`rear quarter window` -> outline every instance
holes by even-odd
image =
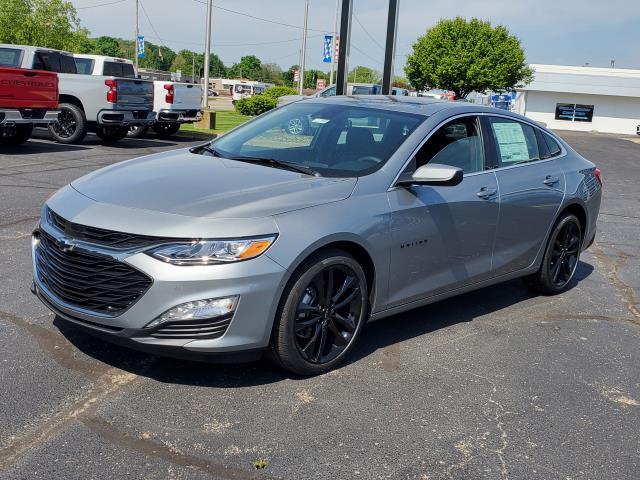
[[[33,68],[36,69],[60,73],[67,73],[76,74],[77,72],[76,64],[74,58],[70,55],[52,51],[37,51],[34,56]]]
[[[552,157],[556,156],[560,154],[562,150],[557,141],[554,139],[549,135],[545,133],[542,134],[542,135],[545,141],[550,157]]]
[[[10,48],[0,48],[0,67],[11,67],[16,68],[21,66],[22,56],[22,50]]]

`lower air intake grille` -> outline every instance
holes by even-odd
[[[208,339],[221,337],[226,331],[231,321],[230,317],[226,318],[204,319],[190,321],[170,322],[163,324],[148,335],[157,338],[188,339]]]

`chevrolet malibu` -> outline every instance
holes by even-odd
[[[404,97],[362,96],[311,99],[290,104],[258,117],[205,145],[147,156],[109,166],[78,179],[47,200],[32,240],[35,295],[61,319],[111,341],[166,356],[237,361],[266,356],[297,374],[318,374],[339,365],[351,352],[366,323],[482,287],[518,277],[542,295],[559,294],[571,286],[581,252],[594,241],[602,187],[600,171],[555,134],[522,116],[475,105]],[[305,118],[305,130],[292,133],[286,128],[291,118]]]

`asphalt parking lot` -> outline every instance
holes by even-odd
[[[631,137],[561,132],[575,148],[602,168],[605,185],[597,239],[580,263],[575,287],[552,299],[533,295],[518,281],[504,283],[371,324],[367,328],[349,365],[315,378],[295,378],[266,363],[225,366],[157,358],[106,344],[60,323],[31,295],[30,234],[43,201],[59,187],[96,168],[140,155],[192,145],[199,140],[184,137],[175,141],[127,140],[109,147],[99,145],[93,136],[83,146],[62,146],[41,139],[0,154],[0,431],[0,479],[208,478],[365,479],[636,479],[640,477],[640,208],[640,145]]]

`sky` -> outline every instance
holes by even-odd
[[[505,26],[522,41],[528,63],[608,67],[614,58],[616,68],[640,68],[640,0],[400,0],[400,4],[395,73],[401,76],[405,58],[416,39],[440,19],[461,16],[467,18],[475,17]],[[214,0],[212,27],[212,49],[228,67],[244,55],[254,54],[265,63],[277,63],[284,69],[299,62],[304,14],[304,0]],[[204,51],[206,7],[204,0],[141,0],[140,31],[150,41],[177,50],[185,48],[197,51]],[[349,60],[350,66],[363,65],[382,71],[388,0],[353,0],[355,20],[352,25],[352,47]],[[105,35],[133,39],[135,28],[135,0],[71,0],[77,9],[82,23],[94,37]],[[333,30],[336,0],[309,0],[307,67],[328,70],[328,64],[322,64],[322,37]],[[250,16],[271,20],[264,21]]]

